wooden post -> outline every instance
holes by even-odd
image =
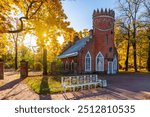
[[[28,62],[23,60],[20,62],[20,78],[24,78],[28,77]]]
[[[1,58],[0,60],[0,80],[3,79],[4,79],[4,62]]]

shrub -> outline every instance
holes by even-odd
[[[7,63],[4,64],[5,66],[4,65],[5,69],[9,69],[13,68],[13,64]]]
[[[34,70],[37,71],[41,71],[43,66],[42,65],[40,62],[38,62],[34,64]]]

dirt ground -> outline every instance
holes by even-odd
[[[75,92],[71,92],[48,95],[38,95],[25,84],[22,79],[19,78],[19,73],[17,72],[5,72],[5,78],[4,80],[0,80],[0,99],[3,100],[43,100],[47,99],[58,100],[127,100],[131,99],[136,100],[146,100],[144,99],[150,100],[150,73],[119,73],[116,75],[100,75],[99,77],[102,79],[107,79],[108,86],[106,87],[108,88],[101,88],[99,87],[95,89],[95,88],[88,90],[84,90]],[[29,73],[29,75],[37,74],[41,74],[39,73]]]

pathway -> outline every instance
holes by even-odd
[[[48,95],[39,95],[37,94],[33,91],[19,78],[19,74],[17,72],[11,73],[7,72],[9,73],[5,73],[5,80],[0,80],[1,87],[0,88],[0,99],[2,100],[6,99],[7,100],[37,100],[42,99],[42,100],[46,99],[59,100],[106,100],[110,99],[113,100],[120,99],[124,100],[129,99],[150,99],[150,74],[131,74],[125,73],[127,74],[121,74],[110,76],[102,76],[104,77],[108,80],[108,84],[109,83],[107,88],[99,88],[87,90],[80,91],[76,92],[72,92],[56,94]]]

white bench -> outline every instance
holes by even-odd
[[[61,82],[63,89],[64,87],[64,92],[66,92],[66,89],[69,88],[71,89],[72,88],[74,92],[75,90],[75,88],[81,88],[81,90],[87,86],[89,90],[89,88],[93,85],[94,85],[96,89],[97,84],[99,84],[98,76],[96,75],[80,75],[78,76],[69,76],[61,77]]]

